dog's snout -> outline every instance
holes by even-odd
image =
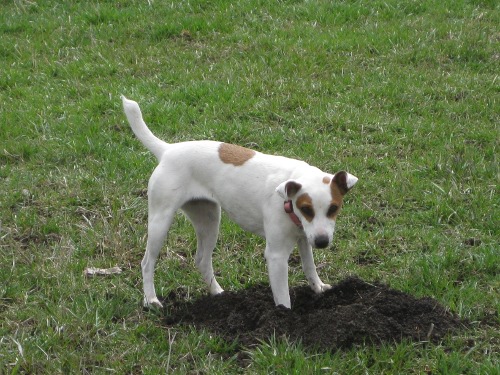
[[[327,247],[329,243],[329,239],[327,235],[320,235],[316,237],[314,241],[317,248],[325,248]]]

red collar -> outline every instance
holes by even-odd
[[[302,224],[300,220],[296,214],[294,213],[292,201],[290,200],[284,202],[284,209],[286,213],[287,213],[294,224],[296,225],[300,228],[302,228]]]

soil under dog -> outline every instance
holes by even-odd
[[[237,343],[237,348],[251,347],[270,338],[273,334],[277,337],[286,337],[292,341],[301,341],[305,348],[318,351],[334,351],[358,344],[370,343],[374,344],[399,342],[404,339],[420,342],[425,341],[438,342],[446,335],[466,326],[467,324],[432,298],[416,298],[410,295],[390,288],[383,284],[366,282],[356,277],[349,277],[336,285],[330,290],[321,295],[316,295],[307,287],[299,287],[291,288],[292,309],[274,305],[270,286],[258,285],[236,292],[225,292],[217,297],[205,296],[191,302],[185,302],[171,294],[165,301],[167,306],[165,319],[168,326],[185,325],[193,325],[198,328],[203,328],[231,343]]]

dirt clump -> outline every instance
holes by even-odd
[[[308,349],[331,351],[366,343],[398,342],[404,339],[416,341],[425,341],[438,342],[447,334],[462,328],[467,324],[432,298],[417,298],[379,283],[368,283],[356,277],[349,277],[336,285],[330,290],[321,295],[315,295],[307,286],[291,288],[292,309],[274,305],[270,286],[256,285],[244,290],[233,292],[225,292],[218,296],[205,296],[193,301],[186,302],[171,295],[165,301],[167,306],[165,319],[168,326],[185,325],[193,325],[198,328],[207,330],[231,343],[236,342],[239,348],[253,346],[270,338],[273,334],[277,337],[286,337],[292,341],[300,341]]]

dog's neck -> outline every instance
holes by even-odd
[[[286,213],[287,213],[294,224],[301,228],[302,228],[302,224],[300,220],[296,214],[294,212],[293,208],[293,204],[291,200],[289,200],[284,202],[284,209]]]

